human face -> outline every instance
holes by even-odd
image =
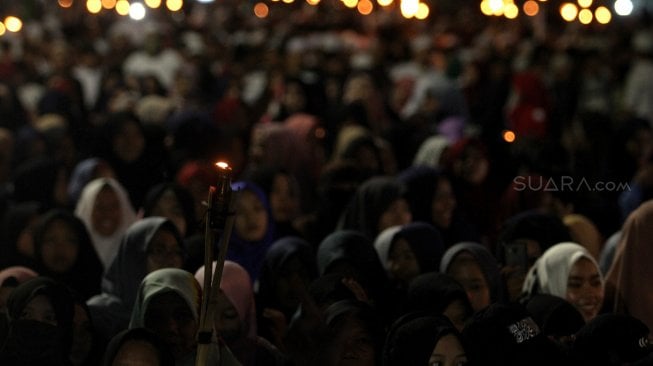
[[[490,305],[490,293],[488,284],[479,265],[470,253],[462,252],[457,255],[448,268],[447,273],[450,275],[464,287],[473,309],[476,312]]]
[[[269,199],[273,217],[279,222],[285,222],[289,221],[295,217],[298,211],[299,205],[299,201],[291,183],[291,178],[285,174],[277,174],[273,181]]]
[[[49,298],[44,295],[37,295],[28,302],[20,316],[21,319],[33,320],[57,326],[58,324],[55,311]]]
[[[297,256],[292,256],[279,271],[277,281],[275,285],[276,298],[280,306],[280,310],[289,313],[293,313],[298,307],[309,286],[309,276],[308,271]]]
[[[176,359],[179,359],[192,352],[196,346],[196,342],[195,338],[198,328],[197,320],[194,318],[193,313],[184,299],[178,294],[172,291],[169,291],[164,293],[156,295],[150,300],[148,307],[145,312],[144,321],[145,327],[157,333],[161,338],[170,348]]]
[[[392,246],[388,255],[387,264],[393,277],[405,283],[409,282],[420,273],[419,263],[418,262],[413,251],[407,241],[403,238],[398,238]]]
[[[457,204],[450,182],[445,179],[440,179],[437,184],[436,191],[432,201],[431,212],[432,220],[439,228],[448,228],[451,224],[453,212]]]
[[[263,240],[267,231],[268,223],[268,214],[266,208],[256,194],[248,190],[243,190],[240,194],[236,207],[235,229],[239,236],[245,240],[251,242]]]
[[[155,347],[146,341],[138,340],[129,340],[122,345],[116,355],[111,366],[157,366],[161,364]]]
[[[115,233],[121,223],[121,218],[120,214],[121,210],[120,203],[117,193],[109,186],[105,186],[99,191],[94,203],[91,220],[93,228],[98,233],[103,236],[110,236]]]
[[[587,323],[596,316],[602,307],[604,296],[604,289],[601,277],[595,264],[590,260],[586,258],[581,258],[573,264],[568,277],[566,299],[577,308]]]
[[[49,224],[43,235],[41,247],[41,254],[42,260],[46,267],[55,272],[60,273],[64,273],[71,269],[77,260],[79,248],[79,242],[77,234],[64,220],[55,220]]]
[[[437,343],[429,359],[428,366],[461,366],[467,364],[467,358],[464,350],[460,342],[456,336],[452,334],[450,334],[441,338]]]
[[[174,235],[169,230],[163,229],[159,229],[152,238],[147,250],[146,263],[147,271],[149,273],[162,268],[181,268],[183,265],[183,256],[179,243]]]
[[[158,216],[165,217],[172,221],[183,237],[187,230],[187,225],[186,218],[180,203],[172,189],[167,189],[159,198],[152,210],[151,216]]]
[[[336,334],[335,338],[336,348],[338,353],[336,362],[335,364],[339,366],[375,366],[375,348],[372,338],[359,321],[355,319],[351,319],[343,322]]]
[[[412,214],[410,210],[409,206],[406,200],[402,198],[396,200],[384,211],[380,217],[377,230],[380,232],[392,226],[403,225],[410,223],[412,220]]]
[[[447,306],[443,313],[451,322],[456,328],[461,333],[469,316],[465,307],[461,300],[455,300]]]
[[[214,318],[214,327],[223,339],[228,342],[236,340],[243,335],[243,324],[240,318],[237,310],[233,304],[221,289],[218,295],[217,305]]]
[[[113,151],[119,158],[126,162],[130,162],[134,161],[140,157],[145,147],[145,138],[136,121],[131,121],[123,124],[121,131],[114,136],[113,143]]]

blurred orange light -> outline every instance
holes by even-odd
[[[503,137],[504,141],[509,142],[507,143],[512,143],[516,140],[516,136],[514,132],[510,130],[504,130],[503,133]]]
[[[73,0],[58,0],[58,3],[61,7],[66,8],[70,8],[72,6],[73,2]]]
[[[268,16],[269,14],[269,9],[267,5],[264,3],[260,2],[256,4],[255,5],[253,10],[256,17],[260,18],[264,18]],[[218,163],[216,165],[220,164],[222,163]]]
[[[534,16],[538,14],[539,10],[539,6],[537,2],[533,0],[529,0],[524,3],[523,8],[525,14],[529,16]]]
[[[112,9],[114,8],[116,4],[116,0],[101,0],[102,7],[105,9]]]
[[[218,161],[220,162],[215,163],[216,166],[221,169],[229,169],[229,164],[223,161]]]
[[[357,5],[357,9],[361,15],[368,15],[372,12],[373,8],[373,3],[369,0],[361,0]]]

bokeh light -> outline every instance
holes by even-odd
[[[58,0],[58,3],[61,7],[66,8],[70,8],[73,4],[73,0]],[[4,31],[4,25],[3,27],[3,33]]]
[[[128,1],[126,0],[118,0],[115,7],[116,12],[120,15],[125,16],[129,14],[130,5]]]
[[[565,21],[570,22],[575,20],[578,13],[578,9],[576,5],[572,3],[564,3],[566,4],[562,4],[560,8],[560,12],[561,16]]]
[[[592,4],[593,1],[591,0],[577,0],[579,6],[583,8],[589,8]]]
[[[166,7],[171,11],[179,11],[183,6],[183,1],[181,0],[166,0]]]
[[[614,9],[617,14],[621,16],[627,16],[631,14],[633,10],[633,4],[631,0],[617,0],[614,4]]]
[[[419,3],[418,5],[418,9],[415,15],[415,18],[419,20],[423,20],[427,18],[428,17],[430,13],[430,9],[426,3]]]
[[[373,9],[373,3],[369,0],[360,0],[357,5],[357,9],[359,13],[363,15],[370,15]]]
[[[591,23],[593,18],[593,14],[591,10],[587,9],[583,9],[579,11],[578,17],[579,21],[583,24],[587,24]]]
[[[101,0],[87,0],[86,7],[89,12],[93,14],[96,14],[100,12],[102,8],[102,5]]]
[[[4,35],[6,32],[6,28],[4,24],[5,23],[0,22],[0,36]]]
[[[401,3],[400,8],[402,15],[406,18],[410,18],[414,17],[418,10],[419,4],[419,0],[402,0]]]
[[[536,1],[532,0],[527,0],[523,5],[523,10],[526,15],[530,16],[534,16],[538,14],[539,10],[539,5]]]
[[[505,142],[512,143],[516,140],[516,136],[514,132],[510,130],[504,130],[502,136]]]
[[[255,5],[253,9],[255,16],[259,18],[264,18],[268,16],[269,14],[269,8],[265,3],[261,2],[260,2],[256,4]]]
[[[392,4],[393,2],[393,0],[377,0],[378,5],[383,6],[388,6]]]
[[[9,32],[18,32],[22,29],[23,25],[23,24],[22,20],[14,16],[7,16],[4,21],[4,24],[6,28]]]
[[[116,0],[101,0],[102,7],[105,9],[109,10],[114,8],[116,4]]]
[[[146,11],[145,7],[142,3],[138,2],[131,4],[130,8],[129,13],[130,18],[134,20],[140,20],[144,19],[146,15]]]
[[[155,9],[160,7],[162,1],[160,0],[145,0],[145,4],[149,7]]]
[[[306,0],[306,2],[310,5],[318,5],[320,2],[320,0]]]
[[[355,8],[357,6],[358,2],[358,0],[343,0],[343,3],[346,7],[351,8]]]
[[[612,15],[609,9],[603,6],[600,6],[595,9],[595,11],[594,15],[597,21],[601,24],[607,24],[611,21],[612,17]]]
[[[508,3],[504,8],[504,16],[509,19],[516,19],[519,13],[519,8],[513,3]]]

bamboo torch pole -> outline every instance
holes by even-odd
[[[232,229],[235,217],[232,207],[233,196],[231,186],[231,168],[225,162],[220,162],[215,164],[218,169],[218,181],[216,186],[209,187],[208,200],[208,207],[205,228],[204,288],[200,312],[200,319],[197,339],[198,339],[196,366],[206,366],[211,343],[213,342],[213,321],[215,310],[218,304],[217,297]],[[214,248],[214,240],[217,234],[221,234],[220,238],[215,270],[213,270]]]

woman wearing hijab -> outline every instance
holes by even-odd
[[[413,222],[400,226],[394,226],[381,232],[374,243],[375,248],[384,267],[388,273],[389,277],[396,281],[400,288],[405,289],[413,278],[420,274],[433,271],[438,271],[441,258],[444,253],[445,247],[438,230],[428,223],[422,222]]]
[[[362,288],[371,303],[378,307],[378,310],[390,319],[396,311],[396,299],[392,299],[387,275],[370,240],[358,231],[350,230],[338,230],[326,237],[319,246],[317,253],[317,262],[319,276],[337,273],[346,278],[355,280]]]
[[[388,366],[413,365],[437,365],[448,366],[463,365],[467,363],[467,356],[461,340],[460,334],[447,318],[443,316],[422,314],[423,313],[411,313],[395,321],[387,336],[383,352],[383,365]]]
[[[440,265],[440,272],[448,274],[458,281],[465,289],[475,312],[479,311],[492,303],[504,301],[505,293],[504,285],[502,281],[497,261],[488,249],[484,246],[478,243],[468,242],[463,242],[453,246],[446,251],[443,256]]]
[[[44,211],[43,205],[35,201],[28,202],[16,203],[12,205],[6,210],[2,219],[2,228],[0,235],[2,241],[0,245],[0,257],[1,267],[16,266],[21,266],[34,267],[33,228],[39,217]]]
[[[586,249],[577,243],[567,242],[554,245],[545,252],[530,269],[524,282],[523,291],[526,298],[536,294],[548,294],[560,297],[570,302],[581,314],[586,322],[597,316],[603,306],[604,292],[604,286],[603,277],[596,261]]]
[[[145,328],[158,334],[172,353],[177,366],[188,366],[195,365],[197,353],[197,334],[199,323],[199,313],[202,291],[199,284],[193,275],[187,271],[175,268],[163,268],[148,274],[142,281],[138,289],[128,328]],[[228,350],[229,349],[215,341],[209,344],[209,348],[207,365],[240,365]]]
[[[295,236],[288,236],[275,241],[266,254],[259,279],[259,284],[257,295],[259,334],[276,344],[282,332],[277,323],[282,322],[284,326],[288,324],[298,309],[302,300],[306,295],[309,285],[317,276],[317,267],[315,253],[312,247],[307,241]]]
[[[165,217],[169,219],[176,225],[179,232],[183,238],[187,238],[197,233],[199,228],[199,222],[195,215],[193,198],[189,191],[176,183],[164,182],[156,185],[147,192],[140,214],[144,217],[156,216]]]
[[[125,365],[140,363],[153,366],[175,366],[174,358],[166,344],[162,341],[158,335],[151,331],[144,328],[131,328],[123,331],[112,338],[107,347],[104,357],[104,366]]]
[[[466,322],[473,315],[473,310],[464,288],[454,279],[450,276],[442,273],[432,272],[419,275],[411,282],[402,305],[401,315],[417,312],[434,315],[443,315],[447,317],[451,323],[458,331],[462,331]]]
[[[11,266],[0,271],[0,314],[4,314],[6,311],[6,307],[7,299],[16,287],[26,281],[38,276],[38,274],[28,267],[20,266]]]
[[[166,267],[183,268],[184,252],[181,238],[174,224],[167,219],[160,217],[148,217],[140,220],[133,224],[126,232],[120,245],[118,253],[111,266],[105,275],[102,284],[102,294],[93,297],[87,302],[98,331],[106,342],[116,334],[127,327],[132,309],[141,280],[149,273],[157,269]]]
[[[92,180],[103,177],[111,178],[115,178],[115,173],[109,164],[104,160],[96,157],[92,157],[83,160],[76,164],[68,182],[67,192],[69,201],[72,206],[75,207],[85,186]]]
[[[100,286],[102,275],[102,265],[94,249],[86,228],[81,220],[68,211],[60,209],[55,209],[46,213],[41,217],[34,230],[34,244],[37,273],[56,279],[66,284],[76,291],[85,299],[100,293]]]
[[[653,250],[649,243],[653,233],[653,201],[647,201],[630,214],[623,227],[621,239],[617,247],[614,259],[606,277],[606,289],[609,296],[605,298],[617,313],[627,313],[643,321],[649,328],[653,330],[653,292],[649,291],[650,281],[642,280],[653,278],[653,269],[650,261],[653,256]]]
[[[106,272],[118,252],[121,239],[124,233],[136,219],[136,215],[130,201],[127,193],[123,186],[116,180],[112,178],[98,178],[88,183],[84,188],[75,209],[75,215],[83,221],[90,235],[95,249]]]
[[[595,224],[589,218],[584,215],[578,214],[568,214],[562,218],[563,222],[568,229],[573,241],[585,247],[598,262],[604,242],[603,236],[602,235]]]
[[[342,215],[338,229],[359,231],[370,240],[374,239],[379,233],[390,226],[407,224],[412,221],[412,214],[408,203],[405,197],[405,188],[396,178],[388,176],[376,176],[368,179],[360,185]]]
[[[251,281],[249,275],[245,269],[236,263],[228,260],[224,264],[214,321],[214,328],[217,334],[227,345],[233,354],[244,366],[265,365],[277,365],[281,360],[281,355],[277,349],[268,342],[258,336],[258,328],[256,316],[256,305]],[[195,274],[196,279],[203,289],[204,280],[204,265]],[[213,271],[217,263],[213,262]]]
[[[0,364],[9,366],[68,365],[73,335],[72,327],[74,311],[73,299],[71,294],[66,286],[52,279],[45,277],[37,277],[18,286],[9,297],[7,305],[8,332],[0,347]]]
[[[399,179],[406,187],[406,197],[413,215],[413,221],[421,221],[429,223],[438,229],[447,247],[463,241],[477,241],[481,238],[476,232],[475,228],[464,219],[457,208],[457,201],[449,178],[444,174],[434,168],[426,166],[413,166],[400,173]]]
[[[227,253],[227,258],[243,266],[248,272],[254,284],[257,281],[266,253],[273,242],[275,229],[273,224],[269,202],[264,192],[256,184],[246,181],[239,181],[232,184],[233,189],[237,195],[235,206],[235,216],[234,225]]]

